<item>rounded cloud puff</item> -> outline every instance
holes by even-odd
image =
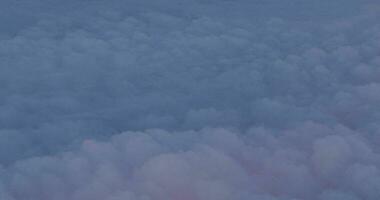
[[[201,199],[339,199],[376,199],[380,194],[380,181],[378,148],[359,132],[351,131],[344,127],[338,126],[329,128],[323,125],[307,122],[293,129],[278,131],[262,128],[255,128],[243,133],[234,130],[209,128],[198,131],[172,132],[157,129],[143,132],[127,132],[113,136],[106,143],[89,139],[84,140],[79,150],[62,153],[58,155],[32,158],[19,161],[2,171],[2,188],[6,199],[63,199],[83,200],[90,199]]]

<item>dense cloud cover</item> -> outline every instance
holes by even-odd
[[[143,1],[131,0],[71,0],[67,1],[49,0],[0,0],[0,200],[11,200],[363,200],[376,200],[380,198],[380,12],[378,1],[330,0],[196,0],[192,1],[174,0]]]

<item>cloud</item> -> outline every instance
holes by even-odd
[[[171,132],[160,130],[150,130],[143,132],[127,132],[113,136],[106,143],[89,139],[82,142],[80,149],[51,156],[31,158],[17,162],[3,172],[3,185],[13,199],[126,199],[262,199],[265,195],[270,199],[318,199],[345,198],[360,199],[365,198],[374,199],[378,196],[380,175],[376,166],[379,161],[376,146],[372,144],[361,133],[348,130],[344,127],[327,127],[323,125],[308,122],[294,129],[281,131],[280,135],[273,130],[260,128],[254,128],[244,133],[226,129],[203,129],[199,131]]]
[[[271,0],[265,1],[182,1],[162,0],[153,2],[129,0],[125,1],[71,1],[40,0],[31,2],[3,0],[0,6],[0,199],[11,200],[68,200],[104,199],[108,200],[213,199],[323,200],[348,199],[379,199],[380,185],[378,137],[379,129],[379,70],[380,30],[378,8],[375,1],[282,1]]]

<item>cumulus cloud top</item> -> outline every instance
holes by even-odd
[[[293,1],[261,0],[183,1],[161,0],[152,2],[131,0],[91,1],[72,1],[40,0],[31,2],[2,0],[0,7],[0,199],[11,200],[200,200],[247,199],[290,200],[299,199],[322,200],[374,200],[380,198],[379,122],[380,90],[380,31],[378,2],[349,0]]]

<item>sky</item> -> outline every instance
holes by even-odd
[[[11,200],[379,200],[380,193],[380,0],[158,0],[154,1],[142,0],[0,0],[0,200]]]

